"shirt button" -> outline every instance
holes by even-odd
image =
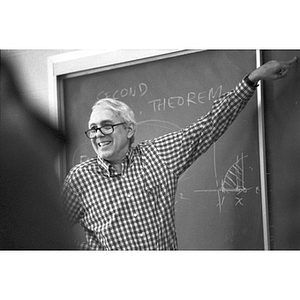
[[[126,199],[131,199],[133,195],[132,193],[128,193],[126,197],[128,198]]]
[[[153,196],[153,194],[151,190],[150,189],[148,190],[147,191],[148,196]]]

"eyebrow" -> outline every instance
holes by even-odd
[[[103,126],[109,124],[113,124],[114,122],[110,119],[106,119],[108,120],[103,120],[100,122],[100,126]],[[89,124],[90,129],[91,128],[98,125],[99,124],[94,123],[90,123],[92,124]]]

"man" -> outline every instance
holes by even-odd
[[[254,93],[259,80],[274,80],[282,78],[287,74],[289,67],[295,63],[296,57],[288,62],[271,61],[256,69],[243,79],[236,88],[214,101],[212,109],[195,123],[182,130],[132,146],[136,128],[133,112],[124,102],[106,98],[98,101],[93,108],[88,125],[88,129],[85,133],[90,139],[97,156],[74,167],[65,180],[63,194],[66,209],[73,224],[80,223],[86,234],[87,242],[86,249],[103,250],[177,250],[177,241],[175,227],[175,196],[178,180],[181,174],[223,134],[245,106]]]

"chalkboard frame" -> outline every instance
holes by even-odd
[[[198,52],[206,50],[148,50],[145,49],[141,50],[102,50],[76,51],[53,56],[48,58],[48,73],[49,95],[49,107],[50,117],[53,123],[59,128],[63,129],[63,123],[61,117],[63,108],[62,83],[61,76],[69,77],[87,74],[119,68],[156,60]],[[264,123],[263,100],[263,94],[262,85],[260,85],[257,90],[258,123],[259,149],[261,188],[262,214],[263,226],[264,247],[265,251],[270,249],[269,220],[268,215],[268,202],[266,172],[265,128]],[[66,164],[64,156],[58,158],[56,167],[59,177],[64,178],[66,171]],[[256,65],[258,68],[261,64],[261,51],[256,49]]]

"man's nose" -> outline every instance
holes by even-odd
[[[106,136],[101,132],[100,128],[97,128],[96,131],[96,137],[101,137]]]

